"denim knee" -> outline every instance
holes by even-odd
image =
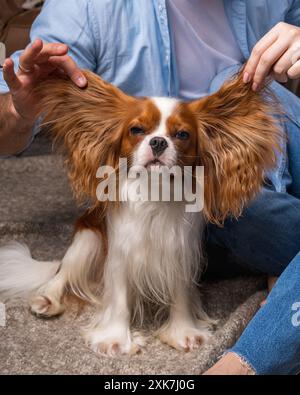
[[[236,219],[230,218],[226,220],[224,226],[220,227],[210,224],[207,229],[207,241],[210,246],[216,246],[228,249],[237,259],[242,261],[254,270],[272,275],[280,275],[300,249],[300,200],[286,193],[281,193],[268,189],[264,189],[260,195],[246,208],[240,218]]]

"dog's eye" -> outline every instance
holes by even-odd
[[[178,131],[175,136],[177,139],[184,140],[188,140],[190,136],[189,132],[182,130],[180,131]]]
[[[145,134],[145,132],[143,128],[141,127],[137,127],[138,126],[134,127],[131,127],[130,132],[133,135],[141,135]]]

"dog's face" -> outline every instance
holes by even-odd
[[[196,122],[192,115],[188,111],[187,106],[174,99],[166,98],[149,98],[144,99],[137,99],[135,104],[125,123],[122,134],[120,156],[128,158],[129,165],[145,166],[148,170],[155,166],[164,166],[171,167],[175,165],[184,166],[191,165],[195,165],[197,160],[197,129]]]
[[[99,166],[108,165],[118,168],[119,158],[126,157],[130,165],[141,165],[149,169],[153,166],[190,166],[203,165],[205,174],[204,197],[204,213],[208,221],[220,223],[229,215],[238,216],[246,203],[255,196],[263,183],[265,171],[275,165],[275,155],[280,135],[278,127],[270,113],[270,106],[260,94],[252,92],[250,86],[243,84],[241,75],[228,82],[215,94],[186,104],[170,98],[137,98],[126,95],[91,72],[85,71],[89,86],[82,90],[64,78],[57,78],[40,85],[38,92],[41,96],[41,112],[52,127],[54,137],[63,147],[66,152],[70,178],[73,187],[78,197],[87,196],[95,200],[98,182],[96,175]]]

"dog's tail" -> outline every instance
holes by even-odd
[[[52,278],[58,270],[60,265],[60,261],[44,262],[38,261],[32,258],[29,250],[27,246],[16,242],[11,242],[0,248],[0,298],[5,299],[13,297],[27,297],[34,291],[38,289]]]

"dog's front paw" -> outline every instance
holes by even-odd
[[[43,295],[37,295],[33,297],[32,297],[29,302],[30,308],[32,313],[38,316],[45,317],[50,317],[58,315],[63,313],[65,309],[64,305],[59,301],[55,298],[49,296]]]
[[[142,337],[138,335],[132,335],[129,330],[122,330],[110,327],[104,329],[100,328],[95,328],[86,332],[86,335],[85,335],[87,343],[94,352],[112,357],[129,354],[129,355],[133,355],[141,352],[141,349],[144,345],[144,341]]]
[[[210,332],[206,329],[199,329],[190,325],[183,325],[178,323],[176,324],[172,324],[160,329],[158,332],[158,336],[161,341],[165,343],[178,350],[187,352],[198,348],[206,342],[207,342],[210,336]]]

